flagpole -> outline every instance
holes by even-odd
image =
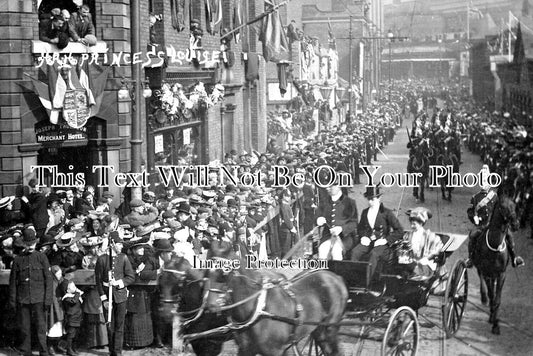
[[[511,11],[509,11],[509,15],[508,30],[508,61],[511,62],[511,43],[512,39],[511,28],[512,30],[511,21]]]
[[[279,4],[275,5],[268,11],[241,25],[233,29],[221,36],[221,40],[223,38],[229,37],[234,33],[240,30],[241,29],[261,20],[271,14],[275,12],[282,6],[287,4],[292,0],[285,0]]]
[[[467,43],[469,43],[470,39],[470,3],[468,3],[467,6]]]

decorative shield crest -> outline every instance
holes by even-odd
[[[90,109],[88,105],[88,98],[85,90],[81,89],[77,89],[75,90],[67,90],[65,94],[63,106],[63,117],[70,127],[77,129],[83,127],[87,122],[90,116]]]

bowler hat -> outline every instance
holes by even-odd
[[[189,204],[185,203],[180,203],[177,208],[178,212],[182,212],[188,214],[190,214],[191,210],[191,208]]]
[[[168,239],[158,239],[153,242],[153,247],[156,252],[170,252],[174,250],[172,245]]]

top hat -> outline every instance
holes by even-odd
[[[364,195],[365,198],[369,199],[369,200],[377,197],[378,198],[383,194],[380,192],[379,185],[375,186],[367,186]]]

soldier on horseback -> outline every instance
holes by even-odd
[[[511,199],[509,193],[510,188],[504,186],[500,196],[488,185],[484,185],[480,191],[472,197],[470,207],[466,210],[470,221],[477,227],[470,232],[468,247],[469,257],[466,262],[467,268],[471,268],[476,257],[475,253],[478,239],[486,229],[492,226],[501,226],[505,225],[501,219],[506,216],[510,218],[510,226],[513,231],[518,230],[518,222],[516,218],[515,207],[514,203]],[[513,268],[524,265],[524,261],[521,256],[516,256],[515,252],[514,238],[508,230],[505,239]],[[488,166],[484,165],[482,169],[488,170]]]

